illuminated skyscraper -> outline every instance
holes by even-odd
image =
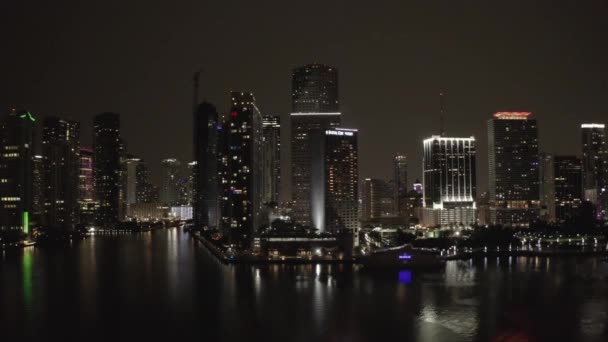
[[[138,158],[135,158],[131,156],[125,160],[125,170],[126,200],[126,204],[128,205],[137,203],[137,170],[138,164],[142,161]]]
[[[362,220],[367,221],[378,219],[382,217],[386,217],[393,216],[394,212],[394,190],[391,183],[381,179],[366,178],[363,182],[362,187],[361,200]],[[404,198],[404,207],[408,204]]]
[[[280,116],[263,116],[262,126],[263,134],[263,167],[264,171],[263,176],[263,202],[266,203],[273,202],[278,203],[279,199],[281,176],[281,151]]]
[[[541,153],[539,157],[540,161],[539,169],[540,179],[540,197],[541,203],[540,218],[545,221],[550,222],[556,222],[556,200],[555,187],[556,175],[555,177],[556,166],[554,162],[554,156],[550,154]]]
[[[575,156],[554,156],[554,175],[556,218],[558,222],[564,222],[574,220],[581,206],[583,197],[582,189],[583,177],[583,173],[582,160]]]
[[[471,225],[476,223],[476,207],[475,203],[476,193],[476,155],[475,138],[454,138],[439,136],[434,136],[424,140],[423,175],[423,224],[429,226],[444,225]]]
[[[150,178],[148,164],[144,160],[140,160],[136,166],[136,179],[135,183],[136,187],[136,203],[154,203],[159,201],[158,188],[150,183]]]
[[[93,149],[81,147],[80,152],[79,179],[79,222],[85,224],[94,224],[96,211],[98,210],[99,204],[96,200],[94,181],[94,153]]]
[[[394,204],[395,206],[394,211],[395,215],[404,216],[407,210],[408,189],[407,184],[408,181],[407,176],[407,157],[403,154],[396,154],[393,159],[394,179]]]
[[[194,144],[193,148],[194,154],[194,161],[191,166],[192,168],[193,217],[197,228],[209,227],[217,227],[219,219],[218,157],[218,140],[221,127],[218,121],[218,114],[216,108],[210,103],[204,102],[197,106],[194,115],[193,125],[194,131]]]
[[[322,232],[334,232],[348,230],[354,230],[359,227],[358,216],[358,150],[357,137],[358,133],[356,129],[336,128],[317,132],[313,135],[311,144],[313,156],[313,161],[311,169],[311,189],[312,221],[313,227]]]
[[[33,184],[32,185],[32,212],[30,220],[33,225],[38,225],[42,223],[42,219],[44,212],[44,159],[42,155],[34,155],[32,161],[32,172],[33,170],[32,180]]]
[[[488,120],[489,184],[489,199],[491,207],[490,214],[492,223],[510,226],[528,226],[530,221],[538,219],[540,214],[540,187],[538,139],[537,120],[529,118],[530,112],[497,112],[492,119]]]
[[[292,77],[292,113],[330,113],[339,112],[338,85],[338,70],[330,66],[319,64],[308,64],[294,69]]]
[[[590,123],[592,124],[581,124],[582,134],[583,159],[584,191],[584,195],[585,199],[591,201],[596,207],[598,218],[607,217],[606,208],[608,204],[608,146],[606,142],[605,124]]]
[[[92,149],[82,147],[80,150],[80,161],[79,184],[79,201],[94,201],[95,199],[94,176],[93,178],[94,153]]]
[[[311,166],[312,162],[311,147],[311,135],[316,131],[321,132],[339,126],[341,122],[339,109],[338,88],[338,73],[336,68],[319,64],[311,64],[294,69],[292,77],[292,111],[291,115],[292,133],[292,183],[293,217],[295,221],[306,226],[311,226]]]
[[[26,234],[31,236],[30,223],[30,214],[32,210],[32,155],[33,131],[36,120],[30,112],[14,110],[0,118],[0,229],[5,230],[20,229]]]
[[[45,226],[59,227],[72,230],[79,221],[79,208],[78,204],[79,192],[80,148],[80,127],[79,123],[54,117],[46,117],[43,122],[42,147],[44,162],[44,182],[45,186],[44,197],[44,217],[43,222]]]
[[[179,181],[181,177],[180,174],[181,163],[176,159],[171,158],[169,159],[165,159],[161,161],[161,177],[160,200],[162,204],[171,206],[178,204],[179,192]]]
[[[99,206],[97,210],[96,219],[97,223],[102,226],[110,227],[119,221],[119,214],[121,179],[121,161],[120,116],[116,113],[102,113],[94,117],[93,137],[94,149],[94,173],[96,196]]]
[[[221,184],[221,226],[223,231],[228,234],[234,243],[239,243],[243,246],[249,245],[260,224],[260,213],[262,202],[262,173],[263,169],[262,156],[262,117],[255,103],[255,99],[252,93],[246,92],[231,92],[231,109],[227,119],[223,124],[221,142],[222,149]]]

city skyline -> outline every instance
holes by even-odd
[[[191,73],[201,68],[201,97],[219,105],[220,113],[228,111],[224,98],[231,89],[252,89],[264,113],[280,114],[283,123],[284,151],[289,151],[290,78],[293,67],[316,61],[332,65],[340,70],[340,102],[344,119],[343,126],[361,128],[360,172],[362,177],[391,178],[391,156],[398,152],[408,155],[410,179],[421,177],[421,155],[418,143],[425,137],[439,133],[439,90],[445,90],[446,130],[450,136],[474,135],[479,142],[486,141],[484,121],[491,113],[503,110],[524,110],[533,112],[540,124],[540,151],[555,154],[579,155],[581,148],[577,130],[582,122],[600,122],[608,109],[602,95],[606,89],[605,76],[607,48],[596,43],[606,23],[597,19],[604,5],[580,6],[569,10],[551,7],[545,4],[499,5],[499,10],[486,7],[467,8],[452,4],[435,5],[427,4],[382,4],[369,14],[366,24],[352,32],[341,30],[323,36],[317,27],[309,34],[319,36],[319,42],[300,45],[284,40],[285,46],[272,65],[261,68],[251,66],[267,64],[253,52],[251,61],[243,64],[221,51],[222,41],[210,35],[206,23],[198,30],[190,30],[197,22],[181,8],[175,10],[185,18],[182,25],[168,31],[171,36],[184,37],[200,32],[202,48],[186,39],[178,39],[169,50],[183,52],[174,56],[163,53],[161,58],[137,62],[163,41],[154,37],[155,29],[148,40],[131,47],[123,43],[139,31],[129,30],[114,43],[112,32],[100,33],[98,43],[125,49],[125,55],[108,59],[81,37],[49,37],[30,27],[18,32],[20,39],[16,49],[50,38],[51,42],[64,43],[70,38],[81,44],[66,58],[59,58],[57,68],[42,74],[31,62],[31,56],[9,53],[8,87],[0,92],[0,107],[5,108],[15,105],[26,108],[41,117],[53,115],[82,123],[82,146],[90,146],[91,116],[106,111],[119,112],[124,121],[121,130],[134,154],[150,162],[155,184],[160,177],[160,160],[174,157],[185,162],[191,158],[191,143],[183,133],[191,130]],[[249,11],[278,24],[285,19],[248,3],[241,11],[227,13],[222,5],[216,4],[188,10],[214,10],[219,21],[229,14],[240,17]],[[346,26],[362,19],[365,8],[354,5],[344,14],[340,5],[331,4],[321,18],[324,23],[333,17]],[[261,28],[271,39],[261,36],[252,51],[263,50],[284,34],[269,33],[270,27]],[[68,14],[50,10],[47,18],[35,12],[29,20],[43,24],[50,18],[59,23]],[[397,20],[398,13],[409,13],[411,8],[434,14],[425,17],[426,23],[407,15],[408,20]],[[112,21],[120,25],[130,20],[130,3],[112,16]],[[505,33],[500,19],[516,15],[522,24]],[[26,5],[14,5],[15,14],[5,24],[16,22],[28,12]],[[31,51],[36,57],[67,54],[50,46],[48,51]],[[478,148],[480,172],[487,166],[485,143]],[[101,10],[99,14],[82,12],[79,20],[98,20],[108,12]],[[283,158],[283,184],[290,184],[289,159]],[[287,25],[290,34],[302,37],[304,25]],[[487,191],[487,174],[479,172],[479,192]],[[272,13],[289,14],[284,4],[275,3]],[[356,54],[362,44],[369,44],[376,53]],[[240,29],[232,28],[234,38],[244,44],[250,35],[239,36]],[[472,49],[481,49],[481,58],[464,59]],[[151,137],[167,133],[170,139],[155,141]],[[207,47],[218,49],[218,54],[204,54]],[[152,13],[160,15],[162,9],[150,4]],[[453,58],[440,59],[448,50],[453,51]],[[373,36],[365,32],[375,22]],[[343,41],[340,46],[327,45],[334,40]],[[148,82],[150,72],[155,73],[155,82]],[[432,31],[418,29],[427,25],[434,27]],[[83,36],[93,28],[84,26]],[[404,40],[413,43],[400,48]],[[63,30],[74,29],[68,23]],[[163,119],[171,117],[170,126]],[[578,73],[583,68],[593,71]]]
[[[127,339],[152,340],[193,338],[220,341],[608,341],[608,43],[608,1],[375,1],[320,0],[210,1],[38,1],[0,0],[0,37],[5,42],[0,74],[0,334],[7,341]]]

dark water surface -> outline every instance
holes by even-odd
[[[444,271],[427,273],[396,271],[369,274],[355,266],[310,265],[226,266],[218,262],[199,244],[176,228],[148,233],[96,236],[64,248],[33,248],[1,252],[0,267],[0,341],[29,340],[151,340],[189,339],[205,341],[500,341],[512,339],[519,341],[608,341],[608,265],[596,259],[495,258],[479,261],[449,262]]]

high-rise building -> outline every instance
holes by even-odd
[[[191,205],[192,197],[190,179],[190,177],[185,176],[187,177],[181,177],[178,181],[178,205],[180,206]]]
[[[221,219],[220,224],[222,229],[234,242],[244,246],[248,245],[253,241],[252,237],[260,226],[262,202],[262,173],[263,169],[262,156],[262,117],[255,103],[255,99],[252,93],[246,92],[231,92],[231,109],[228,117],[223,123],[221,142],[222,149],[221,154],[222,163],[221,168]]]
[[[125,182],[126,204],[129,205],[137,203],[137,167],[141,161],[139,158],[135,158],[131,156],[127,158],[124,162],[125,166]]]
[[[605,125],[596,123],[581,124],[582,134],[583,161],[584,189],[584,198],[595,205],[598,219],[608,216],[605,209],[608,205],[607,186],[608,188],[608,146],[606,142]]]
[[[196,162],[194,161],[187,164],[187,176],[186,174],[188,181],[188,201],[189,205],[193,207],[193,219],[194,217],[194,202],[195,172]],[[216,167],[215,178],[216,182],[215,183],[217,188],[217,152],[215,160],[216,158],[215,169]],[[216,145],[217,143],[217,138],[216,140]],[[218,197],[216,193],[216,198]]]
[[[80,127],[79,123],[62,119],[57,117],[46,117],[43,122],[42,147],[44,162],[44,217],[43,222],[45,226],[57,227],[67,229],[73,229],[79,220],[79,207],[78,203],[79,195],[80,149]]]
[[[408,190],[407,183],[407,159],[406,155],[402,154],[395,155],[393,160],[394,180],[394,205],[395,203],[394,213],[399,216],[404,216],[407,209]]]
[[[363,180],[361,198],[362,213],[361,217],[363,221],[368,221],[386,217],[393,216],[394,212],[394,190],[392,186],[393,184],[382,179],[377,179],[367,178]],[[404,201],[404,206],[406,206],[405,199]]]
[[[491,207],[491,223],[512,226],[528,226],[530,221],[538,219],[540,214],[540,203],[538,134],[537,121],[529,118],[530,112],[497,112],[492,119],[488,120],[489,184],[489,199]]]
[[[328,113],[339,112],[338,85],[338,70],[333,67],[320,64],[309,64],[294,69],[292,77],[292,112],[297,113]]]
[[[323,132],[328,129],[340,126],[341,120],[338,92],[338,72],[336,68],[319,64],[311,64],[294,69],[292,77],[292,105],[291,122],[292,144],[292,185],[293,217],[296,222],[306,226],[311,226],[311,170],[312,156],[310,152],[311,146],[310,136],[316,131]]]
[[[424,150],[423,163],[423,224],[428,226],[447,225],[462,225],[469,226],[476,223],[476,149],[474,137],[464,138],[456,138],[440,136],[433,136],[423,141]]]
[[[144,160],[140,160],[136,166],[136,179],[135,183],[136,189],[136,203],[155,203],[159,201],[158,189],[150,183],[150,178],[148,165]]]
[[[555,180],[556,182],[555,173],[554,155],[541,153],[539,157],[540,163],[539,167],[540,181],[540,202],[541,206],[540,215],[541,219],[547,222],[556,222],[556,211]]]
[[[583,177],[583,169],[582,160],[575,156],[554,156],[554,176],[555,210],[557,222],[565,222],[574,220],[581,206],[583,197],[582,189]]]
[[[81,147],[80,152],[80,163],[79,186],[79,201],[95,201],[94,172],[94,151],[89,148]]]
[[[311,138],[311,148],[313,157],[311,171],[311,189],[312,221],[313,227],[321,232],[353,231],[359,227],[358,216],[358,146],[357,139],[358,133],[356,129],[334,128],[315,133]]]
[[[106,227],[110,227],[119,221],[119,215],[121,179],[121,159],[120,118],[119,114],[107,112],[94,116],[93,138],[94,148],[94,178],[95,182],[96,198],[99,203],[99,208],[97,209],[96,220],[99,225]]]
[[[30,219],[31,224],[34,226],[41,225],[44,212],[44,159],[42,155],[34,155],[32,161],[32,208],[32,213]]]
[[[265,115],[262,119],[263,145],[263,183],[262,187],[263,191],[263,203],[279,203],[279,197],[281,177],[281,150],[280,117]]]
[[[199,228],[206,227],[217,227],[219,218],[218,162],[218,133],[221,127],[218,123],[218,114],[215,106],[207,102],[202,102],[196,109],[194,113],[193,124],[193,142],[194,160],[192,164],[192,177],[193,215],[195,226]]]
[[[79,179],[79,222],[85,224],[91,224],[95,222],[95,214],[99,207],[99,203],[96,200],[94,181],[94,151],[93,149],[81,147],[80,152]]]
[[[30,222],[30,214],[32,210],[32,190],[33,182],[32,163],[33,135],[35,119],[30,112],[13,110],[8,114],[0,118],[0,230],[7,230],[19,229],[31,237]]]
[[[181,171],[181,163],[176,159],[171,158],[162,160],[161,165],[161,179],[160,200],[162,204],[169,205],[178,205],[179,189],[179,183]]]

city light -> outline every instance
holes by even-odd
[[[505,111],[501,112],[496,112],[494,115],[495,118],[503,120],[526,120],[528,116],[532,114],[531,112],[514,112]]]
[[[595,128],[604,129],[605,127],[605,125],[603,124],[592,123],[590,124],[583,124],[582,123],[581,128]]]

